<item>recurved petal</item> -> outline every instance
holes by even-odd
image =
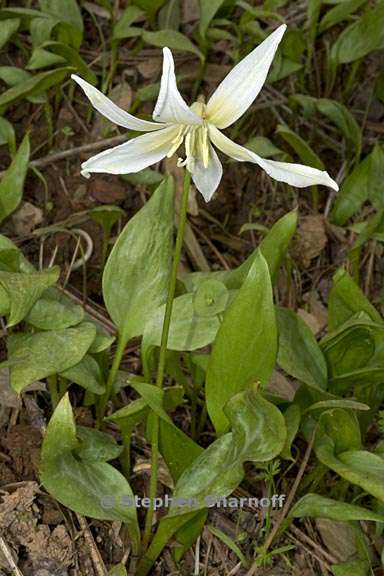
[[[174,69],[174,63],[171,51],[166,46],[163,50],[163,67],[160,90],[153,114],[153,119],[160,122],[186,124],[202,124],[202,119],[190,109],[178,91]]]
[[[258,165],[267,172],[267,174],[276,180],[284,182],[296,187],[305,187],[315,185],[325,185],[337,191],[338,187],[337,183],[331,178],[326,171],[322,171],[305,165],[263,159],[256,154],[232,141],[223,134],[214,126],[209,126],[209,135],[212,142],[217,148],[227,155],[238,161],[246,161],[254,163]]]
[[[83,176],[88,177],[91,172],[116,174],[135,173],[163,159],[167,154],[173,145],[172,141],[176,136],[179,130],[178,126],[171,126],[153,133],[145,134],[132,139],[125,143],[100,153],[92,157],[81,165],[81,171]]]
[[[135,117],[122,109],[114,103],[100,91],[77,75],[72,74],[71,78],[77,82],[87,96],[94,108],[110,121],[120,126],[137,131],[151,131],[158,130],[164,127],[162,124],[143,120]]]
[[[259,93],[265,81],[278,46],[286,29],[286,25],[281,25],[247,56],[238,63],[228,74],[220,84],[209,100],[206,107],[207,120],[219,128],[223,129],[235,122],[250,106]]]
[[[193,181],[196,187],[203,196],[206,202],[210,201],[220,182],[223,172],[222,165],[213,147],[209,144],[209,158],[208,165],[206,168],[201,160],[195,161],[192,176]]]

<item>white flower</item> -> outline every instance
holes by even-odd
[[[283,24],[232,69],[210,98],[207,104],[196,102],[189,108],[177,89],[172,53],[164,47],[163,69],[159,94],[153,114],[153,123],[135,117],[120,108],[94,87],[76,75],[71,76],[82,88],[96,110],[119,126],[148,133],[132,139],[123,144],[97,154],[82,164],[82,174],[88,177],[91,172],[121,174],[137,172],[175,153],[184,142],[185,160],[179,159],[179,165],[185,165],[192,175],[193,182],[207,202],[211,199],[220,182],[222,175],[222,166],[214,147],[236,160],[255,163],[267,172],[274,179],[299,187],[322,184],[338,190],[336,182],[330,178],[327,172],[303,165],[264,159],[253,152],[233,142],[221,132],[241,117],[253,102],[263,86],[276,51],[286,29]]]

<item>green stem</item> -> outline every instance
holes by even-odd
[[[174,254],[165,310],[164,320],[163,324],[156,383],[158,387],[162,388],[164,379],[168,338],[174,297],[176,286],[178,268],[181,257],[186,222],[191,176],[187,169],[184,174],[184,184],[179,216],[179,221]],[[144,552],[150,542],[154,510],[152,504],[157,492],[159,449],[159,416],[153,413],[151,440],[151,472],[149,492],[150,505],[147,512],[145,523],[142,548]]]
[[[109,373],[106,385],[106,390],[105,394],[101,397],[99,406],[98,415],[98,428],[101,424],[101,421],[104,416],[106,405],[111,396],[115,396],[114,395],[113,385],[120,365],[127,341],[127,339],[120,336],[119,335],[117,343],[117,347]]]

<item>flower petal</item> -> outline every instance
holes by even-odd
[[[71,78],[76,81],[83,90],[86,95],[95,109],[112,122],[120,126],[130,129],[140,131],[151,131],[158,130],[164,127],[162,124],[147,121],[137,118],[120,108],[100,91],[77,75],[73,74],[72,73]]]
[[[208,165],[206,168],[201,160],[196,160],[194,166],[192,176],[193,181],[196,187],[203,196],[206,202],[210,201],[220,182],[223,172],[222,165],[213,147],[209,144],[209,160]]]
[[[202,119],[190,109],[178,91],[174,69],[174,63],[171,51],[166,46],[163,50],[163,69],[160,90],[153,114],[153,119],[161,122],[187,124],[202,124]]]
[[[82,175],[88,177],[91,172],[99,172],[115,174],[135,173],[159,161],[164,158],[172,147],[173,141],[179,130],[179,126],[170,126],[154,133],[145,134],[132,139],[125,143],[100,153],[92,157],[81,165]]]
[[[229,139],[216,128],[210,125],[209,128],[209,135],[212,142],[216,147],[229,156],[239,161],[248,161],[257,164],[268,173],[267,174],[276,180],[284,182],[297,187],[303,187],[315,185],[325,185],[337,191],[338,187],[337,183],[324,171],[304,165],[263,159],[259,156],[251,151],[237,144]]]
[[[209,122],[222,129],[228,127],[238,119],[247,110],[259,93],[265,81],[278,46],[286,29],[286,25],[281,25],[247,56],[236,65],[228,74],[220,84],[207,103],[206,112],[206,117]]]

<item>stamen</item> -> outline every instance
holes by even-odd
[[[172,146],[167,155],[168,158],[172,157],[174,153],[175,153],[182,143],[184,137],[185,131],[186,131],[188,127],[183,125],[184,126],[181,126],[176,136],[172,141],[173,146]]]

